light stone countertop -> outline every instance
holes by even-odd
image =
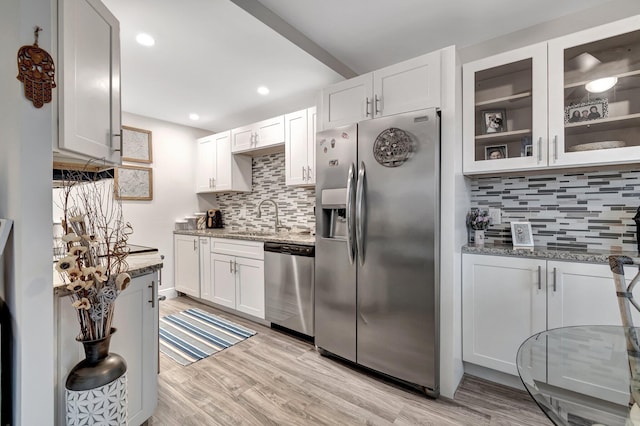
[[[129,266],[128,271],[129,275],[133,278],[151,273],[162,268],[163,266],[163,260],[157,251],[153,252],[136,254],[130,254],[126,259]],[[54,262],[53,277],[53,286],[56,295],[62,296],[68,294],[65,283],[63,283],[61,276],[55,269],[55,264]]]
[[[221,229],[189,230],[176,230],[173,234],[220,238],[235,239],[266,242],[279,242],[315,246],[315,236],[309,233],[273,232],[272,233],[260,231],[242,230],[231,230],[223,228]]]
[[[530,258],[564,261],[609,264],[608,257],[612,255],[619,255],[633,257],[638,257],[638,252],[607,251],[605,250],[589,250],[581,248],[558,248],[536,247],[532,249],[514,249],[511,245],[491,244],[486,244],[483,246],[477,246],[473,244],[467,244],[462,247],[462,253],[502,256],[506,256]]]

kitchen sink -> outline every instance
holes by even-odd
[[[272,236],[276,235],[276,234],[272,232],[258,231],[231,231],[227,233],[231,235],[246,236]]]

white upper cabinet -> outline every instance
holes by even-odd
[[[196,166],[196,193],[213,192],[251,191],[252,180],[251,157],[231,155],[231,131],[224,132],[198,139]]]
[[[440,107],[440,52],[436,51],[429,54],[408,60],[373,72],[374,97],[373,102],[373,116],[378,117],[392,115],[432,107]]]
[[[285,142],[284,117],[283,115],[231,130],[231,152],[235,154],[238,153],[249,153],[252,151],[264,151],[266,149],[281,149]]]
[[[308,132],[307,139],[307,159],[308,163],[307,184],[315,185],[316,181],[316,170],[315,166],[316,150],[317,117],[317,111],[316,107],[307,108],[307,128]]]
[[[355,123],[359,121],[371,118],[372,105],[373,99],[373,78],[371,73],[343,81],[322,89],[322,128],[323,130]]]
[[[547,87],[546,83],[547,63],[547,43],[542,43],[464,64],[463,73],[464,101],[463,108],[463,164],[465,173],[473,173],[542,168],[547,166]]]
[[[324,89],[321,94],[322,104],[321,108],[322,130],[341,126],[372,118],[386,116],[426,108],[440,106],[440,52],[437,51],[332,85]]]
[[[197,140],[196,175],[196,193],[210,192],[213,186],[212,179],[215,174],[215,168],[216,156],[214,134]]]
[[[314,107],[285,115],[285,173],[286,185],[296,186],[315,185],[315,128],[316,108]]]
[[[549,41],[549,137],[553,144],[548,163],[552,166],[581,165],[595,165],[617,163],[632,163],[640,161],[640,76],[640,15]],[[601,79],[609,79],[612,87],[600,86],[607,81]]]
[[[640,162],[640,102],[640,31],[640,15],[535,45],[465,64],[463,68],[463,136],[464,156],[463,169],[465,174],[488,173],[629,163]],[[591,87],[609,80],[612,86],[599,89]]]
[[[120,51],[119,22],[99,0],[59,0],[58,45],[59,86],[58,91],[59,131],[57,143],[54,143],[54,152],[63,156],[67,155],[84,159],[97,159],[114,164],[120,163],[121,136],[120,71]]]

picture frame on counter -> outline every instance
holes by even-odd
[[[153,170],[147,167],[129,166],[122,166],[114,168],[114,195],[117,200],[134,200],[149,201],[153,199]]]
[[[510,224],[513,243],[513,248],[521,248],[532,249],[534,246],[531,224],[530,222],[511,222]]]
[[[571,124],[581,122],[596,120],[608,117],[608,98],[603,98],[601,99],[596,99],[591,101],[574,104],[565,107],[565,124]]]
[[[152,163],[152,132],[149,130],[141,129],[128,126],[122,126],[122,161],[144,163],[148,164]]]

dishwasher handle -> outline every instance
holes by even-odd
[[[315,257],[315,247],[313,246],[296,244],[282,243],[266,242],[264,245],[264,249],[265,253],[268,252],[281,254],[298,256],[311,257]]]

